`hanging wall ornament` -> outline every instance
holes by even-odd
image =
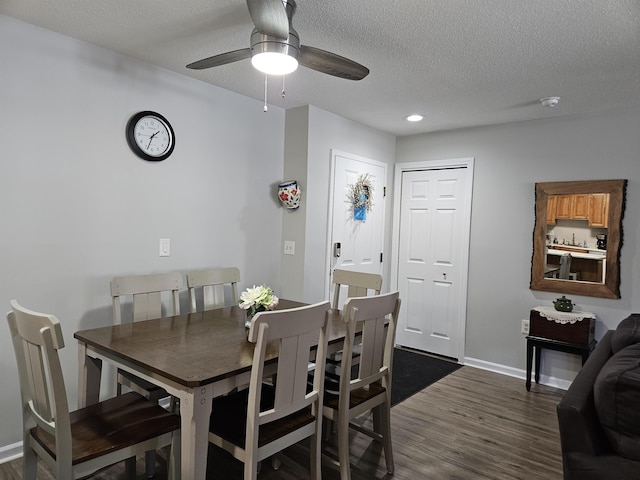
[[[354,220],[365,221],[367,212],[370,212],[372,207],[372,202],[373,186],[371,182],[371,178],[369,174],[361,174],[355,184],[351,185],[350,198],[353,206],[354,214]]]
[[[297,210],[300,204],[301,192],[296,180],[289,180],[284,182],[283,182],[278,185],[278,196],[284,207],[290,210]]]

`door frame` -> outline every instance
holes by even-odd
[[[465,189],[466,201],[463,209],[462,256],[460,276],[460,299],[462,306],[459,312],[456,327],[459,335],[458,362],[463,363],[465,356],[467,307],[468,303],[468,284],[472,199],[474,168],[474,157],[448,159],[401,163],[395,164],[392,224],[392,231],[390,287],[391,291],[398,290],[399,260],[399,243],[402,187],[402,181],[403,173],[411,171],[432,170],[451,168],[467,168],[467,177]]]
[[[332,275],[331,267],[331,263],[333,255],[333,246],[332,242],[333,236],[333,226],[336,162],[336,157],[340,156],[349,158],[356,161],[380,167],[384,169],[384,185],[380,186],[386,188],[388,179],[388,164],[380,161],[336,149],[331,149],[330,153],[331,159],[330,166],[327,229],[325,260],[325,287],[324,298],[330,299]],[[383,236],[385,235],[387,225],[386,212],[387,197],[383,196],[382,205],[376,207],[382,209],[382,220]],[[383,254],[386,243],[383,237],[382,246]],[[383,261],[381,267],[384,273],[385,262]],[[383,275],[383,289],[386,282]]]

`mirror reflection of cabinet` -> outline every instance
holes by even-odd
[[[556,223],[557,208],[557,204],[558,196],[556,195],[552,195],[548,197],[547,220],[547,225],[552,225]]]
[[[585,194],[576,194],[571,196],[573,197],[571,208],[571,218],[574,219],[584,220],[588,220],[589,216],[589,195]]]
[[[530,289],[609,298],[620,298],[619,283],[619,264],[626,180],[603,180],[599,181],[551,182],[536,183],[536,217]],[[573,261],[569,274],[560,278],[561,263],[564,256]],[[570,230],[577,233],[558,239],[554,234],[561,230],[567,232],[567,225],[571,225]],[[594,242],[595,238],[605,237],[606,250],[598,251],[601,247]]]
[[[604,193],[590,194],[590,206],[589,225],[593,227],[608,227],[609,196],[609,194]]]
[[[547,218],[547,224],[555,224],[558,219],[583,220],[587,220],[590,226],[607,227],[607,220],[609,195],[605,193],[596,193],[594,194],[575,194],[549,195],[548,199]]]

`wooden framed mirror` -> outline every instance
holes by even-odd
[[[535,200],[535,223],[533,235],[533,248],[530,289],[549,291],[569,294],[610,298],[620,298],[620,272],[619,263],[622,240],[622,221],[625,199],[626,180],[601,180],[597,181],[581,181],[536,183]]]

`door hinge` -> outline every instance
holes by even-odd
[[[383,254],[381,251],[380,256],[380,263],[384,262],[383,261]]]
[[[383,197],[386,197],[386,192],[387,188],[385,185],[383,188]]]

